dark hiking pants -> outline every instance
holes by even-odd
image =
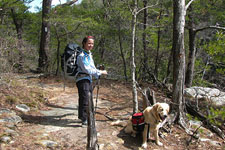
[[[78,118],[82,120],[83,121],[87,120],[88,103],[88,102],[92,95],[92,84],[89,80],[85,79],[83,80],[81,80],[76,83],[78,89],[79,97],[79,101],[78,114]]]

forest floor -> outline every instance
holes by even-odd
[[[43,150],[47,149],[66,150],[85,150],[87,139],[87,127],[82,127],[80,122],[77,117],[78,97],[77,89],[74,81],[67,81],[64,88],[64,83],[62,78],[54,77],[49,77],[35,78],[31,77],[27,78],[28,75],[11,75],[7,77],[7,81],[4,76],[4,84],[1,84],[0,89],[0,108],[6,108],[14,110],[23,120],[21,123],[17,124],[16,129],[17,134],[12,137],[13,142],[5,143],[1,142],[1,150]],[[98,135],[98,143],[101,150],[137,150],[141,149],[142,136],[137,136],[136,138],[124,133],[123,126],[111,126],[112,120],[122,120],[126,121],[132,113],[132,88],[131,84],[120,81],[101,78],[96,113],[96,127]],[[191,149],[206,150],[210,149],[215,150],[220,150],[225,149],[225,142],[214,133],[205,132],[201,133],[201,140],[193,139],[188,146],[187,142],[190,138],[190,135],[187,135],[184,130],[177,125],[173,125],[171,129],[170,133],[161,133],[165,136],[159,140],[164,144],[162,147],[156,145],[153,140],[149,140],[147,149],[162,150],[182,150]],[[144,86],[149,87],[155,91],[156,100],[159,102],[166,100],[170,100],[165,96],[161,90],[151,85],[146,85]],[[27,112],[20,112],[15,108],[16,104],[20,104],[23,103],[31,106],[31,111]],[[5,126],[0,123],[0,138],[4,133]],[[53,145],[43,145],[42,141],[52,141]],[[96,105],[96,94],[97,88],[94,89],[94,100]],[[139,94],[138,99],[141,104],[141,95]],[[217,143],[213,145],[212,140]],[[8,99],[10,95],[12,99]]]

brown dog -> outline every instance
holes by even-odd
[[[160,146],[164,145],[159,141],[158,130],[159,132],[159,126],[162,121],[166,118],[169,112],[169,105],[166,103],[157,103],[150,107],[150,106],[146,108],[143,112],[144,117],[146,125],[145,125],[143,133],[142,132],[143,137],[143,141],[142,146],[143,148],[147,148],[147,134],[151,135],[148,132],[148,123],[150,126],[150,132],[153,133],[154,139],[155,137],[156,143],[156,144]],[[126,127],[125,128],[125,133],[129,133],[133,136],[135,137],[137,132],[133,130],[133,128],[131,120],[132,117],[131,117],[128,122]],[[148,137],[150,137],[149,135]]]

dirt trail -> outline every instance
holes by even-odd
[[[48,80],[37,80],[37,82],[29,80],[29,84],[38,85],[44,91],[51,95],[46,104],[42,107],[40,111],[29,112],[22,115],[23,123],[17,125],[17,129],[18,135],[14,138],[12,143],[1,145],[0,149],[5,150],[29,150],[33,149],[38,150],[46,150],[50,149],[59,150],[85,150],[87,141],[87,128],[81,126],[81,124],[77,116],[78,98],[77,89],[74,83],[67,84],[65,91],[63,91],[63,81],[52,80],[46,79]],[[141,150],[141,135],[135,138],[123,132],[123,127],[109,125],[112,123],[112,119],[119,120],[117,119],[124,120],[128,119],[132,112],[132,93],[130,88],[131,86],[118,81],[102,80],[100,88],[96,116],[96,125],[98,137],[98,143],[100,147],[100,150]],[[152,139],[148,142],[148,149],[172,150],[173,149],[183,150],[188,149],[196,149],[200,150],[211,149],[224,149],[225,143],[219,137],[214,134],[210,133],[210,138],[207,132],[204,136],[208,138],[212,141],[218,141],[219,145],[213,145],[208,142],[200,142],[195,140],[187,147],[186,142],[190,137],[182,129],[177,126],[173,126],[170,133],[163,133],[163,138],[159,138],[164,145],[163,147],[157,146]],[[156,95],[157,101],[161,101],[166,98],[156,89]],[[96,88],[94,91],[94,103],[96,100]]]
[[[75,150],[81,149],[85,149],[87,141],[87,127],[82,127],[77,115],[78,111],[78,95],[76,89],[71,88],[67,86],[65,91],[63,91],[62,87],[58,86],[48,85],[42,84],[43,90],[51,90],[51,92],[55,92],[59,94],[48,100],[47,107],[43,110],[40,111],[41,116],[24,116],[23,118],[32,125],[36,132],[36,141],[37,145],[44,145],[43,142],[47,140],[50,141],[58,143],[49,147],[55,149]],[[113,126],[111,130],[106,126],[108,120],[106,118],[102,119],[98,116],[104,116],[99,112],[102,110],[107,110],[113,107],[115,107],[116,104],[113,106],[113,102],[110,102],[106,100],[102,100],[99,97],[97,104],[97,108],[96,117],[97,115],[96,127],[98,132],[98,136],[99,146],[103,149],[116,149],[118,148],[116,143],[123,141],[119,140],[119,142],[116,136],[115,137],[115,143],[112,142],[112,135],[117,135],[119,131],[115,131]],[[94,103],[96,103],[96,98],[94,94]],[[37,146],[36,149],[42,149]],[[110,127],[109,123],[107,126]],[[108,138],[111,139],[109,142]],[[101,97],[101,95],[98,96]]]

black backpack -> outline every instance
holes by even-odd
[[[61,56],[61,68],[64,73],[64,75],[69,76],[73,76],[77,75],[77,63],[76,65],[77,56],[81,53],[82,49],[81,47],[80,49],[80,46],[74,43],[70,43],[72,44],[68,44],[65,49],[63,54]]]

